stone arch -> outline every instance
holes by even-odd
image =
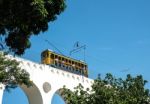
[[[19,87],[23,90],[26,95],[28,99],[29,104],[43,104],[43,101],[42,96],[39,89],[38,88],[34,83],[31,87],[28,87],[24,85],[22,85]]]

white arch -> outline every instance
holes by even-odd
[[[30,75],[30,78],[33,82],[35,84],[34,87],[28,88],[24,86],[22,86],[23,89],[27,95],[28,99],[30,104],[49,104],[51,101],[54,94],[65,85],[66,87],[67,88],[73,91],[75,86],[76,87],[80,83],[84,86],[85,90],[87,88],[91,88],[91,84],[93,83],[93,80],[80,75],[78,75],[64,71],[60,69],[57,69],[47,65],[39,64],[26,60],[19,58],[15,58],[16,60],[20,62],[20,66],[21,68],[26,70]],[[4,91],[0,90],[0,94],[4,93],[2,92]],[[10,56],[8,57],[14,59],[14,57]],[[2,97],[0,100],[2,103]],[[1,94],[0,96],[1,98]]]
[[[43,100],[40,92],[38,88],[33,84],[33,86],[28,88],[28,87],[24,85],[20,86],[22,88],[28,99],[29,104],[43,104]]]

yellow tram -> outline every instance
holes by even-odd
[[[42,64],[52,65],[50,66],[55,67],[66,71],[80,75],[82,75],[86,77],[88,77],[88,67],[86,63],[82,61],[71,58],[60,54],[58,54],[48,49],[44,51],[41,53],[41,60]]]

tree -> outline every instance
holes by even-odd
[[[65,85],[62,91],[61,90],[62,93],[61,94],[66,102],[68,104],[89,104],[88,101],[90,98],[88,97],[90,97],[89,93],[89,89],[86,89],[86,91],[83,90],[83,87],[80,83],[76,88],[75,86],[75,90],[73,93],[70,89],[66,89]]]
[[[8,46],[10,50],[16,54],[21,55],[24,53],[25,49],[30,48],[31,44],[29,40],[30,36],[33,35],[37,35],[41,32],[45,32],[48,28],[48,23],[55,20],[60,13],[63,12],[66,6],[65,4],[65,0],[0,0],[0,35],[3,35],[5,38],[6,45]]]
[[[77,87],[76,87],[74,92],[71,92],[71,91],[64,88],[64,97],[68,103],[69,104],[150,104],[150,95],[149,90],[144,87],[147,82],[147,81],[142,79],[144,78],[140,75],[133,77],[129,74],[128,74],[126,79],[124,81],[121,77],[117,79],[110,74],[106,74],[106,76],[103,80],[100,76],[95,80],[93,86],[92,84],[92,89],[91,91],[87,90],[84,90],[82,85],[81,84]]]
[[[32,82],[31,82],[29,77],[29,73],[28,73],[24,70],[22,69],[18,66],[19,64],[20,63],[15,60],[10,60],[12,59],[6,58],[6,56],[4,54],[0,53],[0,83],[4,84],[6,89],[12,88],[16,88],[18,86],[16,85],[21,85],[23,84],[27,86],[28,87],[32,86]]]

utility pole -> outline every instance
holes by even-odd
[[[76,53],[82,50],[83,48],[84,54],[84,63],[85,61],[85,53],[86,45],[80,45],[78,41],[74,44],[74,49],[70,51],[69,55],[70,53],[70,57],[73,53]]]

